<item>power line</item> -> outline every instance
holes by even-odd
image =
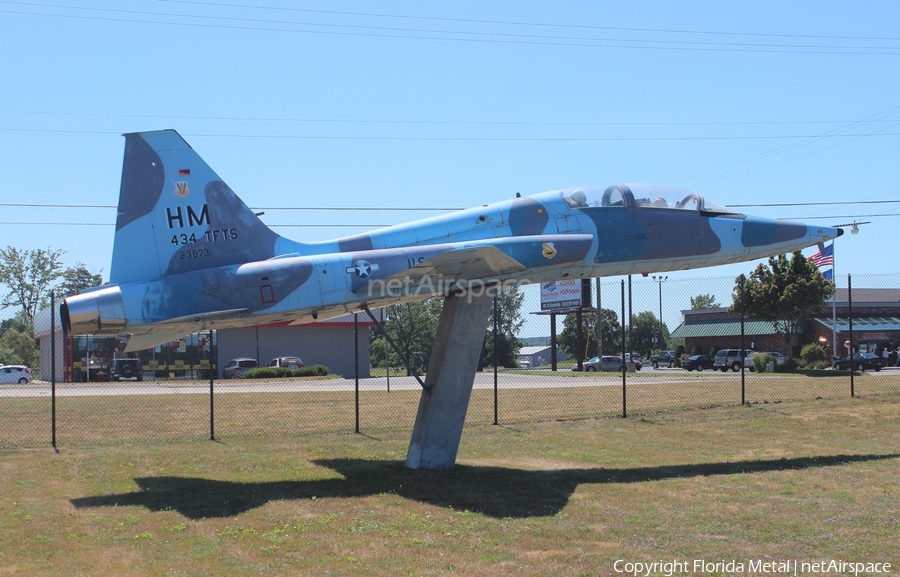
[[[803,141],[789,144],[770,151],[747,158],[672,179],[678,181],[703,175],[721,171],[767,157],[815,143],[820,139],[816,136]],[[831,149],[852,142],[857,138],[839,143],[763,166],[746,170],[742,172],[687,185],[689,187],[718,181],[782,164]],[[840,135],[861,125],[867,125],[872,122],[885,120],[899,110],[900,106],[885,110],[864,119],[833,130],[826,133],[821,137]],[[895,124],[884,129],[892,128],[898,124]]]
[[[734,204],[726,205],[730,208],[763,207],[788,207],[811,206],[827,206],[850,205],[900,203],[900,200],[881,200],[879,201],[851,201],[829,202],[790,203],[747,204]]]
[[[223,21],[235,21],[268,24],[310,26],[337,28],[374,30],[376,32],[345,32],[333,30],[306,30],[175,21],[162,21],[121,17],[107,17],[0,10],[5,13],[30,16],[177,26],[290,33],[423,40],[453,41],[458,42],[558,46],[596,48],[619,48],[665,50],[809,54],[886,55],[900,55],[900,47],[868,46],[775,45],[759,44],[716,43],[692,41],[613,39],[605,38],[573,38],[516,34],[410,29],[299,22],[288,22],[180,14],[165,14],[149,12],[25,3],[0,0],[0,3],[36,7],[127,14],[139,16],[155,16]],[[463,35],[477,37],[431,36],[427,34]],[[394,32],[421,34],[425,36],[413,36]]]
[[[283,210],[292,211],[296,210],[309,211],[421,211],[453,211],[464,210],[460,208],[436,207],[432,208],[424,207],[250,207],[253,211],[264,210]],[[116,209],[117,205],[88,205],[66,204],[34,203],[0,203],[0,207],[15,208],[75,208],[106,209]]]
[[[843,39],[866,40],[881,40],[898,41],[900,38],[892,37],[833,36],[821,35],[807,35],[708,31],[668,29],[637,28],[544,23],[538,23],[518,21],[504,21],[435,17],[335,11],[250,5],[215,2],[202,2],[190,0],[157,0],[174,4],[184,4],[221,7],[324,14],[433,21],[501,25],[511,25],[537,27],[583,29],[614,31],[715,35],[794,38]]]
[[[394,226],[398,223],[386,224],[370,224],[266,224],[270,228],[359,228],[374,229]],[[48,222],[26,221],[0,221],[0,225],[57,226],[84,226],[113,227],[115,223],[79,222]],[[900,213],[880,213],[876,214],[846,215],[818,216],[804,216],[779,218],[775,220],[822,220],[853,219],[900,216]]]
[[[0,114],[43,115],[54,116],[68,116],[100,118],[133,118],[179,120],[236,121],[259,122],[274,122],[324,124],[328,123],[339,124],[376,124],[454,126],[622,126],[627,127],[648,126],[778,126],[799,125],[856,124],[890,123],[896,121],[891,119],[869,120],[771,121],[701,122],[596,122],[590,121],[556,122],[493,121],[457,120],[436,120],[370,119],[318,119],[310,118],[199,116],[163,115],[111,113],[61,112],[48,111],[0,110]]]
[[[363,136],[298,135],[185,133],[182,135],[194,137],[294,140],[340,141],[383,141],[406,142],[656,142],[679,141],[725,141],[848,138],[863,138],[875,136],[887,137],[900,136],[897,132],[873,132],[860,134],[779,135],[759,136],[686,136],[622,137],[469,137]],[[13,132],[107,135],[120,134],[115,131],[98,131],[47,129],[7,128],[0,127],[0,131]]]
[[[389,224],[270,224],[266,225],[271,228],[288,227],[311,228],[357,228],[361,227],[370,228],[381,228],[393,226]],[[28,225],[51,226],[97,226],[106,227],[115,226],[115,223],[77,222],[36,222],[14,221],[0,221],[0,225]]]
[[[900,213],[896,213],[892,214],[888,213],[878,213],[880,214],[846,215],[818,216],[810,216],[792,217],[789,219],[785,218],[777,219],[778,220],[806,220],[825,219],[829,220],[842,219],[853,219],[868,218],[881,217],[900,216]]]
[[[309,211],[440,211],[449,212],[463,210],[465,208],[453,207],[306,207],[277,206],[279,207],[250,207],[253,211],[264,210]],[[738,204],[727,204],[727,208],[822,206],[862,205],[877,204],[899,204],[900,200],[882,200],[860,201],[847,200],[849,201],[817,202],[772,203]],[[0,207],[11,208],[68,208],[117,209],[115,205],[60,204],[44,203],[0,203]]]

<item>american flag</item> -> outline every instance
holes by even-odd
[[[834,266],[833,243],[824,249],[824,251],[818,252],[808,258],[818,267],[821,268],[827,266]]]

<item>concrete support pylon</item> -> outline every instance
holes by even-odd
[[[455,293],[445,298],[417,415],[407,455],[406,466],[412,469],[448,470],[454,467],[479,358],[481,353],[493,292],[480,287],[478,293]]]

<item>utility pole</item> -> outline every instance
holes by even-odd
[[[652,275],[652,279],[658,283],[659,291],[659,327],[658,331],[659,337],[659,346],[661,351],[663,348],[663,343],[664,339],[662,327],[663,326],[662,313],[662,289],[661,291],[662,283],[668,279],[668,276],[658,275]]]

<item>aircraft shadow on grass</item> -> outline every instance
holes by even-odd
[[[315,460],[314,464],[334,470],[343,477],[330,479],[262,482],[232,482],[189,477],[143,477],[134,479],[141,489],[133,492],[70,499],[75,508],[126,506],[142,506],[152,511],[174,510],[191,519],[228,517],[243,513],[272,501],[309,499],[362,497],[381,494],[394,494],[404,498],[460,511],[469,510],[497,518],[551,516],[561,511],[578,485],[585,483],[635,483],[668,479],[806,469],[898,458],[900,454],[869,454],[865,455],[841,455],[635,468],[592,468],[543,471],[466,465],[458,465],[451,471],[434,472],[408,470],[401,461],[350,459]]]

